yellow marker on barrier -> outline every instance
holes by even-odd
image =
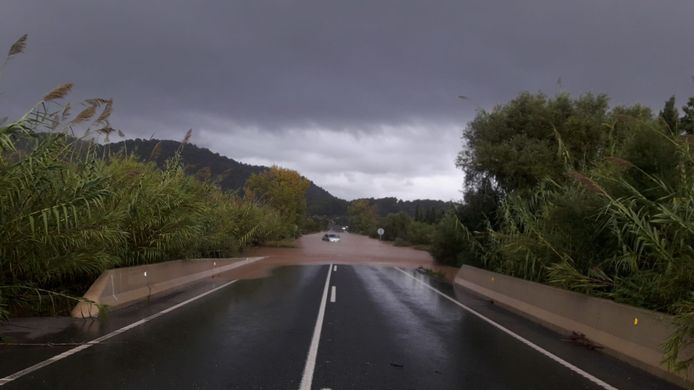
[[[637,326],[638,324],[638,318],[635,317],[634,320],[634,326]]]

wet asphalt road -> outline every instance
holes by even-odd
[[[431,280],[415,271],[386,267],[338,265],[335,271],[327,265],[279,267],[267,278],[240,280],[198,300],[6,384],[2,389],[69,389],[84,388],[117,389],[298,389],[302,380],[328,273],[335,288],[334,302],[327,296],[312,380],[312,389],[591,389],[600,387],[467,312],[414,280],[410,274],[465,302],[524,336],[618,388],[672,388],[664,382],[596,351],[590,351],[561,341],[560,336],[476,298],[454,291],[449,284]],[[151,307],[113,314],[113,326],[100,329],[103,334],[152,313]],[[0,366],[12,364],[2,359]]]

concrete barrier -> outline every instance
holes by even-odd
[[[456,276],[455,283],[490,299],[519,313],[558,330],[568,332],[574,331],[582,333],[590,340],[605,348],[606,351],[671,382],[689,389],[694,389],[694,364],[686,372],[672,373],[661,363],[663,359],[662,345],[674,329],[671,316],[573,292],[484,270],[469,266],[463,266]]]
[[[145,299],[153,295],[171,290],[202,279],[213,276],[260,260],[264,257],[254,257],[250,258],[228,259],[208,259],[178,260],[152,264],[107,270],[102,273],[85,294],[84,298],[98,304],[103,304],[113,308],[119,307]],[[87,302],[80,302],[73,309],[71,313],[72,317],[83,318],[99,316],[99,309],[97,305]]]

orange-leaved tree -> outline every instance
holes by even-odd
[[[277,166],[273,166],[268,170],[251,176],[247,181],[244,188],[245,198],[252,199],[264,203],[277,210],[286,222],[299,226],[303,220],[306,210],[306,201],[305,194],[311,183],[296,171]]]

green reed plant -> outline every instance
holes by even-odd
[[[74,114],[70,104],[62,101],[72,89],[72,84],[62,84],[51,91],[17,120],[0,123],[0,256],[0,318],[13,314],[56,313],[65,312],[102,271],[108,268],[185,258],[229,256],[248,246],[268,240],[277,240],[290,236],[290,225],[273,209],[223,192],[217,187],[185,175],[180,150],[160,169],[152,162],[141,162],[124,152],[112,151],[96,142],[123,133],[111,127],[109,119],[113,111],[113,102],[109,99],[86,99]],[[28,37],[23,36],[10,49],[8,59],[22,53]],[[192,134],[189,129],[181,148],[189,141]]]

